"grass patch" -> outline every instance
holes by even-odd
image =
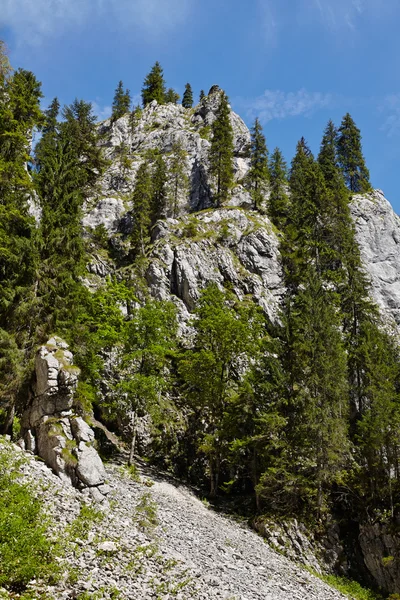
[[[376,593],[371,590],[364,587],[356,581],[334,575],[326,574],[320,574],[310,568],[306,568],[306,570],[340,592],[347,596],[350,600],[384,600],[383,596]]]

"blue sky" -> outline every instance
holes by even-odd
[[[134,95],[139,95],[144,78],[156,60],[161,61],[168,85],[182,93],[185,82],[190,81],[197,99],[200,89],[207,91],[215,83],[228,92],[233,108],[250,124],[256,115],[262,121],[269,148],[280,147],[290,163],[298,139],[304,134],[315,154],[318,150],[323,129],[330,117],[338,124],[348,110],[363,133],[363,146],[373,185],[382,189],[398,213],[400,209],[400,43],[400,3],[396,0],[0,0],[0,38],[7,42],[12,65],[32,70],[42,82],[46,103],[57,95],[62,103],[69,103],[76,97],[92,101],[101,119],[108,115],[116,85],[121,78]]]

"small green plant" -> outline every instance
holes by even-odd
[[[82,504],[80,509],[80,513],[68,527],[66,531],[69,540],[74,540],[78,538],[83,540],[87,539],[89,533],[92,525],[97,522],[101,522],[105,516],[101,511],[90,505]]]
[[[139,483],[141,482],[140,474],[138,469],[136,465],[132,464],[133,465],[123,465],[119,468],[120,474],[124,477],[131,478],[134,482]]]
[[[349,599],[354,600],[383,600],[382,596],[364,587],[356,581],[329,574],[320,574],[308,567],[304,568],[308,571],[335,589],[348,596]]]
[[[185,238],[186,237],[192,238],[197,235],[198,231],[195,221],[191,221],[185,225],[182,232]]]
[[[157,505],[153,500],[150,492],[146,492],[142,496],[135,509],[135,519],[140,529],[150,534],[152,533],[159,523],[157,513]]]
[[[383,566],[385,567],[389,567],[394,562],[395,558],[392,556],[386,556],[388,557],[383,557],[381,561]]]
[[[199,129],[199,134],[202,139],[209,140],[210,138],[211,131],[211,127],[208,125],[207,125]]]

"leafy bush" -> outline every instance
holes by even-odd
[[[17,473],[22,461],[13,460],[11,446],[2,444],[0,448],[0,585],[9,590],[22,591],[32,579],[44,581],[49,581],[57,575],[58,569],[55,559],[57,548],[55,544],[48,535],[49,521],[45,516],[41,504],[29,486],[19,482]]]

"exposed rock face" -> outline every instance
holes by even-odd
[[[279,240],[275,233],[272,225],[267,217],[234,208],[214,210],[197,215],[195,219],[190,217],[183,218],[178,221],[171,219],[159,223],[154,230],[154,244],[146,277],[152,295],[159,299],[178,298],[180,303],[182,321],[186,319],[189,311],[193,310],[203,287],[210,282],[215,282],[221,286],[228,284],[240,299],[250,294],[272,319],[276,320],[280,296],[283,292],[282,276],[279,261]]]
[[[340,534],[338,525],[334,523],[328,528],[325,537],[317,540],[314,534],[310,533],[304,525],[294,520],[279,523],[262,517],[254,521],[254,528],[267,540],[269,545],[292,560],[309,567],[319,573],[325,572],[338,573],[346,576],[348,566],[343,547],[340,540]]]
[[[385,593],[400,593],[400,538],[389,527],[378,524],[361,526],[359,540],[364,559],[365,565],[376,583]]]
[[[34,384],[34,392],[29,406],[23,415],[22,424],[25,446],[28,451],[37,453],[60,478],[80,488],[88,487],[99,500],[105,496],[97,490],[103,485],[105,480],[104,466],[93,444],[94,440],[94,432],[84,420],[74,413],[74,396],[78,381],[79,369],[73,365],[73,355],[68,349],[68,345],[60,338],[54,337],[38,350],[35,363],[36,380]]]
[[[390,204],[379,189],[371,193],[363,196],[355,196],[351,208],[356,230],[356,235],[365,269],[371,280],[371,295],[380,308],[382,312],[390,321],[400,325],[400,217],[395,214]]]

